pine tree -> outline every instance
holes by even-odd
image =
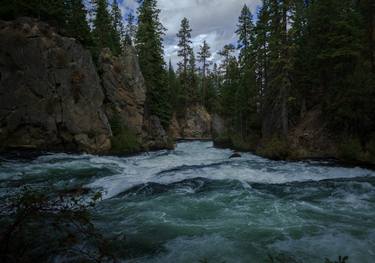
[[[135,44],[138,53],[141,69],[145,79],[147,88],[147,100],[148,110],[150,114],[155,115],[159,117],[164,127],[167,128],[171,117],[171,107],[169,99],[169,93],[167,83],[167,77],[163,55],[163,37],[165,29],[159,21],[159,16],[160,10],[158,9],[156,0],[142,0],[138,9],[138,25]]]
[[[95,15],[93,23],[93,36],[95,43],[96,47],[95,56],[99,54],[103,48],[108,48],[115,54],[119,54],[118,46],[116,42],[115,34],[115,30],[113,26],[112,18],[108,10],[108,5],[107,0],[96,0],[95,5]]]
[[[183,112],[180,101],[181,99],[181,92],[180,87],[174,68],[173,68],[171,60],[169,61],[168,72],[168,89],[169,87],[171,106],[172,108],[180,117]]]
[[[220,104],[221,106],[220,111],[223,116],[227,119],[229,124],[230,124],[230,128],[235,129],[236,108],[237,106],[235,101],[237,89],[239,85],[240,76],[237,59],[234,55],[235,49],[234,45],[230,44],[224,46],[222,50],[218,54],[222,56],[221,73],[223,75],[222,79],[222,83],[220,86]]]
[[[258,97],[256,77],[255,58],[255,31],[251,13],[248,7],[244,5],[238,23],[236,32],[238,36],[238,48],[240,51],[239,61],[240,79],[240,84],[236,93],[236,106],[237,104],[236,122],[237,130],[241,132],[241,137],[246,137],[250,132],[254,133],[254,131],[250,131],[251,126],[255,129],[254,120],[256,119]]]
[[[252,15],[250,10],[247,6],[246,3],[242,9],[241,14],[239,18],[239,22],[237,26],[237,29],[235,33],[237,33],[239,41],[238,42],[238,49],[246,51],[254,41],[254,27]]]
[[[211,56],[210,48],[206,41],[204,40],[203,44],[200,46],[200,50],[198,53],[198,60],[202,65],[202,99],[203,105],[207,106],[208,97],[207,90],[207,72],[209,68],[210,64],[209,59]]]
[[[189,87],[189,73],[188,71],[190,58],[192,50],[191,45],[192,44],[191,37],[191,33],[192,31],[190,27],[189,22],[187,18],[182,18],[180,29],[177,35],[178,39],[178,45],[179,49],[178,52],[178,56],[182,59],[178,64],[178,70],[180,82],[183,89],[183,95],[185,98],[184,106],[187,107],[189,90],[192,87]]]
[[[112,2],[111,9],[112,25],[113,31],[113,37],[114,53],[118,55],[121,51],[121,44],[123,40],[125,37],[125,30],[123,22],[123,19],[120,8],[119,8],[117,0],[113,0]]]
[[[68,35],[75,38],[85,45],[90,47],[93,45],[91,31],[87,21],[87,12],[84,4],[82,0],[66,0],[66,8],[67,12],[66,23],[66,30]]]
[[[332,128],[344,130],[348,133],[352,133],[361,132],[362,128],[360,119],[364,118],[363,112],[359,111],[363,108],[354,105],[365,105],[366,103],[360,101],[367,95],[358,95],[364,92],[363,87],[368,85],[358,84],[364,81],[365,76],[359,76],[358,67],[360,66],[361,52],[363,46],[362,37],[363,31],[362,31],[359,13],[353,9],[353,4],[351,0],[318,0],[311,3],[308,14],[308,48],[312,52],[308,75],[316,88],[312,94],[315,98],[319,100]],[[360,71],[364,71],[363,67]]]
[[[288,103],[289,93],[291,85],[289,48],[290,50],[288,35],[288,13],[290,10],[290,4],[289,0],[277,1],[279,0],[271,0],[268,2],[269,22],[270,24],[269,51],[270,66],[267,87],[264,94],[263,117],[263,136],[268,137],[276,135],[286,138],[288,134],[288,126],[289,122],[288,111]]]
[[[135,23],[135,16],[131,12],[127,15],[126,19],[125,36],[124,42],[125,40],[125,45],[133,45],[137,30],[137,27]]]
[[[187,71],[187,98],[186,100],[188,105],[196,104],[199,102],[198,89],[198,84],[196,62],[195,55],[193,49],[190,49],[189,60]]]
[[[235,50],[235,46],[232,44],[228,44],[224,46],[222,50],[220,50],[218,54],[222,57],[222,62],[219,68],[223,73],[225,75],[227,74],[228,66],[229,68],[229,63],[235,59],[234,54]]]
[[[65,27],[66,12],[65,1],[63,0],[53,0],[55,1],[47,0],[15,0],[11,1],[0,1],[0,18],[3,19],[8,20],[23,16],[28,16],[36,18],[48,22],[59,29],[64,29]]]
[[[254,43],[254,47],[256,54],[256,60],[257,82],[258,90],[260,95],[264,100],[264,94],[267,89],[269,81],[269,70],[270,66],[269,59],[269,35],[270,30],[269,23],[269,5],[268,0],[263,0],[263,4],[259,11],[258,16],[258,20],[256,25],[255,30],[256,37]],[[260,102],[263,109],[264,103],[262,99]]]

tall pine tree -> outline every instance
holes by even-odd
[[[189,84],[189,63],[191,55],[192,50],[191,43],[192,45],[191,36],[191,30],[189,22],[187,18],[183,18],[181,22],[180,30],[177,34],[178,40],[178,48],[179,46],[178,55],[181,60],[178,64],[178,70],[180,83],[183,90],[184,101],[184,105],[185,109],[188,106],[189,94],[192,88]]]
[[[198,61],[201,63],[202,67],[202,95],[201,93],[202,98],[202,102],[204,106],[207,106],[209,98],[208,95],[208,91],[207,84],[208,86],[207,79],[207,72],[209,68],[210,64],[209,58],[211,57],[210,47],[209,46],[205,40],[204,40],[203,44],[200,47],[200,49],[198,53]]]
[[[118,45],[115,35],[115,27],[114,29],[112,18],[108,10],[108,4],[107,0],[96,0],[94,8],[95,8],[95,16],[93,22],[93,38],[95,42],[96,47],[96,51],[94,56],[98,56],[103,48],[108,48],[115,54],[119,54]]]
[[[258,94],[257,90],[255,60],[255,28],[252,19],[252,15],[248,7],[244,4],[238,23],[236,32],[238,36],[238,48],[240,51],[239,59],[240,83],[236,93],[236,102],[237,106],[236,111],[236,126],[242,137],[246,137],[249,133],[254,133],[254,128],[256,128],[257,112]]]
[[[164,127],[167,128],[171,118],[172,111],[169,99],[169,93],[167,83],[167,77],[163,55],[163,37],[165,29],[159,19],[160,10],[158,9],[156,0],[142,0],[138,9],[138,25],[135,43],[139,58],[140,66],[146,82],[147,90],[147,104],[149,113],[159,117]]]
[[[113,37],[114,53],[118,55],[121,51],[122,46],[121,44],[123,41],[125,37],[125,30],[123,22],[123,19],[120,8],[119,8],[117,0],[113,0],[111,6],[112,28],[113,26]]]
[[[67,13],[66,18],[66,30],[68,35],[77,39],[86,46],[92,46],[93,42],[91,32],[89,25],[87,21],[87,12],[83,0],[66,0],[66,9]]]

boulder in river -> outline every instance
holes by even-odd
[[[242,157],[240,153],[236,152],[232,154],[229,158],[230,159],[237,158],[241,158]]]

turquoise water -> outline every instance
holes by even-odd
[[[81,186],[102,191],[104,197],[95,210],[95,224],[108,235],[118,239],[118,252],[123,262],[198,262],[203,259],[213,262],[266,262],[268,255],[283,255],[291,257],[298,262],[324,262],[325,258],[337,259],[339,255],[349,256],[350,262],[371,263],[375,261],[375,172],[359,168],[345,168],[319,162],[299,162],[295,163],[270,161],[247,153],[238,159],[227,159],[233,153],[229,150],[215,149],[210,142],[183,142],[173,151],[160,151],[126,158],[60,154],[46,155],[31,161],[13,161],[0,163],[0,195],[19,190],[25,183],[35,187],[49,185],[63,189]]]

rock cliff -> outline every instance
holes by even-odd
[[[132,46],[126,48],[124,53],[119,57],[112,56],[108,49],[102,51],[99,60],[99,72],[101,76],[103,89],[105,94],[104,105],[105,110],[113,130],[121,129],[113,135],[120,136],[125,130],[128,135],[131,134],[135,141],[137,149],[132,149],[137,151],[144,150],[152,150],[173,147],[168,137],[159,120],[156,116],[149,116],[145,110],[146,96],[146,88],[144,79],[140,69],[136,51]],[[127,140],[129,136],[123,136],[122,143],[128,144]],[[122,150],[127,152],[127,149]]]
[[[111,146],[110,141],[111,132],[106,115],[102,109],[104,96],[97,73],[89,52],[85,50],[76,40],[60,36],[47,24],[26,18],[11,22],[0,21],[0,149],[29,149],[55,151],[82,151],[94,153],[103,153],[109,151]]]
[[[146,105],[146,88],[135,49],[129,46],[120,57],[113,56],[109,50],[103,50],[95,67],[90,52],[86,50],[75,39],[61,36],[48,24],[29,18],[22,18],[9,22],[0,21],[0,151],[31,149],[37,151],[56,151],[83,152],[103,154],[112,153],[119,154],[167,148],[172,148],[174,144],[171,139],[211,139],[211,117],[204,107],[196,105],[188,108],[183,119],[174,118],[168,133],[164,130],[158,118],[149,114]]]
[[[108,50],[104,50],[100,56],[98,67],[95,67],[90,53],[86,50],[74,39],[61,36],[48,24],[29,18],[21,18],[11,22],[0,21],[0,151],[29,149],[37,151],[63,151],[97,153],[127,153],[144,150],[166,148],[173,146],[157,117],[148,115],[145,110],[146,92],[145,84],[134,48],[128,47],[121,57],[113,57]]]
[[[185,114],[184,118],[178,119],[175,114],[172,119],[171,124],[169,128],[169,133],[173,138],[178,139],[212,139],[211,125],[212,119],[211,121],[211,116],[203,106],[199,105],[194,105],[187,108]]]

